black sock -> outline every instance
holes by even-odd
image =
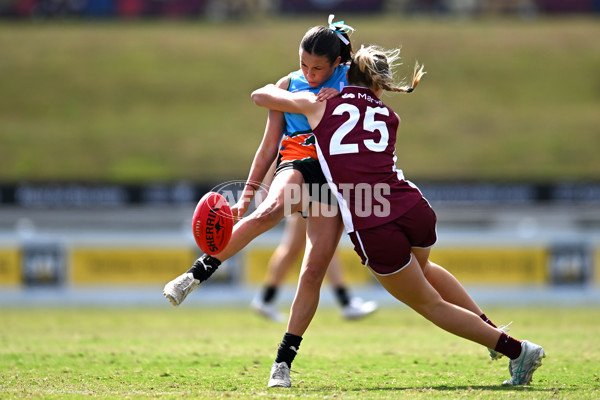
[[[348,295],[346,287],[342,286],[341,286],[334,288],[334,292],[337,300],[342,307],[344,307],[350,304],[350,299]]]
[[[497,328],[497,327],[485,314],[481,314],[480,317],[483,321],[495,328]]]
[[[191,268],[187,271],[193,274],[194,278],[202,282],[208,279],[216,270],[221,263],[219,260],[211,256],[205,254],[198,259],[197,259]]]
[[[268,286],[264,287],[263,292],[262,299],[264,303],[269,303],[273,301],[276,296],[278,289],[276,286]]]
[[[275,360],[276,363],[285,362],[291,369],[291,365],[296,355],[303,337],[287,333],[285,333],[282,341],[279,346],[276,359]]]

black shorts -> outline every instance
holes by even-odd
[[[303,175],[304,182],[308,189],[311,201],[319,202],[331,205],[336,205],[337,201],[331,192],[326,179],[317,160],[309,159],[311,160],[295,161],[286,162],[278,165],[275,172],[277,174],[282,171],[290,169],[297,170]]]

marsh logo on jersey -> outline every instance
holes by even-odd
[[[355,95],[351,93],[345,93],[347,94],[343,94],[342,97],[343,99],[352,98],[352,99],[355,98]]]

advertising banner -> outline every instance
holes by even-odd
[[[455,275],[460,282],[468,284],[545,284],[549,281],[548,270],[549,253],[547,249],[531,247],[523,248],[514,247],[456,248],[436,247],[432,250],[430,260],[441,265]]]
[[[19,249],[15,248],[0,248],[0,285],[18,285],[22,283],[21,264],[21,255]]]
[[[245,283],[256,285],[263,283],[266,276],[269,261],[275,249],[275,246],[271,247],[267,246],[261,246],[259,247],[254,247],[245,252],[244,267],[244,274],[243,279]],[[374,279],[368,269],[361,264],[360,259],[352,248],[338,248],[337,255],[342,265],[345,280],[350,284],[363,284],[371,282]],[[298,281],[302,259],[301,255],[286,276],[285,283],[295,285]]]
[[[70,270],[71,283],[75,285],[112,284],[121,285],[163,284],[184,272],[190,267],[197,256],[196,252],[189,248],[106,248],[76,248],[71,251]]]

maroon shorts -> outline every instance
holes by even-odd
[[[350,233],[350,237],[356,252],[361,258],[363,264],[368,266],[376,273],[382,275],[389,275],[397,272],[407,265],[411,259],[411,251],[412,247],[421,248],[427,248],[433,246],[437,240],[436,229],[437,219],[435,213],[426,200],[422,199],[406,213],[395,220],[379,226]]]

